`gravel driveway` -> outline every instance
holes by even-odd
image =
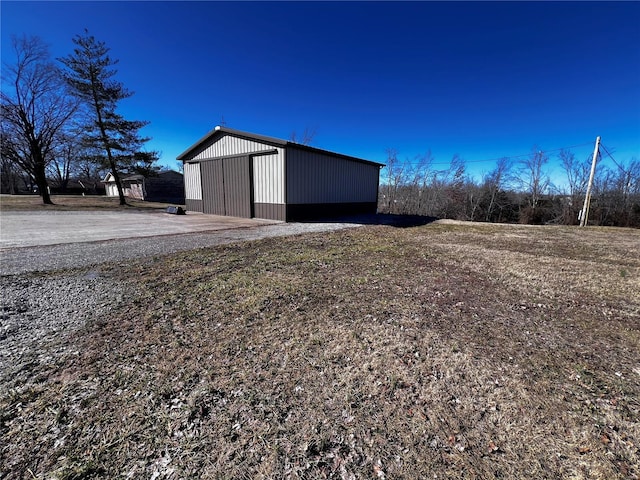
[[[70,243],[20,248],[3,248],[0,252],[0,276],[12,275],[30,272],[60,270],[95,265],[107,262],[114,262],[177,252],[241,241],[314,232],[330,231],[361,226],[357,223],[279,223],[277,224],[240,228],[232,228],[207,232],[120,239],[81,243]]]
[[[69,235],[69,242],[51,245],[46,231],[33,231],[33,223],[24,229],[22,235],[26,240],[45,245],[20,247],[8,247],[6,241],[0,252],[0,391],[8,392],[30,382],[29,374],[35,365],[46,366],[62,356],[71,355],[66,338],[88,321],[108,316],[109,311],[136,295],[134,291],[123,291],[123,286],[101,275],[99,271],[67,270],[97,265],[108,262],[112,263],[241,241],[314,232],[329,231],[358,226],[362,223],[279,223],[273,224],[238,222],[231,219],[226,227],[191,233],[172,233],[161,235],[149,228],[136,229],[144,235],[157,235],[84,242],[79,242],[79,235]],[[48,221],[59,221],[70,216],[55,214]],[[165,223],[176,228],[176,219],[167,216]],[[96,215],[100,221],[116,219],[108,215]],[[34,218],[21,214],[24,223]],[[50,272],[54,275],[32,275],[37,272]],[[65,236],[63,232],[56,237],[56,243]],[[92,239],[91,231],[87,231],[84,238]],[[19,228],[18,215],[13,216],[14,222]],[[3,228],[7,217],[3,214]],[[140,214],[147,220],[150,215]],[[206,216],[197,222],[207,221]],[[100,234],[101,229],[93,229]]]

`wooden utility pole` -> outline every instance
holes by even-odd
[[[580,223],[580,227],[586,226],[588,222],[589,207],[590,207],[591,192],[595,171],[598,153],[599,152],[600,136],[597,136],[593,156],[591,169],[583,208],[581,212]]]

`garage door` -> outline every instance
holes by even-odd
[[[248,156],[243,156],[201,162],[203,205],[203,213],[251,218],[252,216],[250,160]]]
[[[223,169],[222,160],[214,160],[201,163],[201,178],[203,205],[203,212],[208,214],[225,215],[224,188]]]

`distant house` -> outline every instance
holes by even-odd
[[[137,174],[125,176],[121,179],[122,182],[123,192],[126,197],[146,201],[178,204],[183,205],[185,200],[184,193],[184,182],[182,174],[171,170],[160,172],[154,175],[145,176]],[[117,186],[114,177],[112,173],[108,173],[102,182],[105,184],[106,194],[109,197],[118,197]]]
[[[105,195],[105,187],[101,181],[91,180],[82,180],[75,178],[68,180],[65,184],[61,184],[57,179],[50,179],[49,182],[50,193],[56,195]]]
[[[176,158],[184,163],[184,175],[186,195],[186,208],[190,211],[249,218],[253,217],[287,221],[359,213],[375,213],[377,208],[379,173],[382,164],[279,139],[218,126]]]

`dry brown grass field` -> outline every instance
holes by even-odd
[[[627,229],[512,226],[442,223],[410,228],[378,226],[236,244],[94,269],[91,274],[126,284],[130,295],[108,315],[39,348],[52,353],[46,368],[35,371],[27,364],[2,379],[0,400],[2,469],[6,479],[173,478],[253,479],[258,478],[415,479],[419,478],[636,479],[640,476],[640,231]],[[87,275],[86,270],[39,275]]]
[[[148,202],[127,198],[127,206],[120,206],[118,198],[102,196],[59,195],[52,195],[51,198],[55,205],[43,205],[41,196],[35,195],[2,195],[0,198],[0,210],[7,211],[21,211],[80,210],[128,209],[135,210],[164,209],[170,204],[162,203]]]

